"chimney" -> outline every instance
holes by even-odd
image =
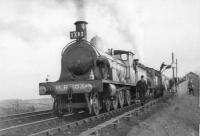
[[[89,24],[85,21],[78,21],[74,23],[76,27],[76,32],[81,32],[82,33],[83,31],[83,36],[82,36],[76,40],[82,40],[80,39],[87,40],[87,29],[86,25]],[[82,34],[81,33],[81,35],[82,35]]]

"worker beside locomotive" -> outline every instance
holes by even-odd
[[[144,77],[145,76],[141,75],[141,80],[138,81],[136,85],[136,89],[139,91],[139,95],[141,103],[141,105],[144,105],[145,101],[145,95],[148,89],[148,87],[146,81],[145,82]]]
[[[138,62],[133,53],[129,51],[119,50],[115,50],[111,49],[106,53],[105,53],[98,49],[99,37],[94,37],[89,43],[87,40],[87,30],[86,28],[87,22],[83,21],[75,21],[76,31],[70,32],[70,38],[75,40],[65,46],[62,52],[61,67],[61,72],[59,80],[55,82],[45,82],[39,84],[39,91],[40,95],[51,95],[54,99],[53,109],[57,116],[62,116],[66,109],[69,113],[77,109],[87,109],[89,113],[97,115],[103,110],[109,111],[112,109],[117,109],[118,107],[122,107],[126,105],[130,105],[137,97],[137,91],[136,84],[139,79],[138,77],[142,75],[145,77],[148,84],[148,89],[152,97],[158,97],[163,95],[162,82],[162,77],[161,72],[145,66]]]

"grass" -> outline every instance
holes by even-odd
[[[32,112],[36,111],[43,110],[51,109],[52,107],[53,100],[50,98],[46,98],[44,99],[40,99],[24,100],[16,99],[10,100],[6,100],[0,101],[0,114],[1,116],[5,115],[16,114],[28,112]]]

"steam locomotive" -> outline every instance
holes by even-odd
[[[61,68],[61,72],[59,80],[55,82],[44,82],[39,84],[39,95],[50,95],[54,98],[53,110],[58,116],[62,116],[65,111],[72,112],[78,110],[83,109],[87,110],[90,114],[98,115],[101,110],[109,111],[112,109],[116,109],[125,105],[129,105],[137,99],[138,99],[138,93],[136,88],[136,84],[142,74],[146,79],[149,89],[148,95],[152,97],[158,97],[163,95],[163,85],[161,72],[158,71],[152,68],[147,67],[140,63],[139,63],[138,59],[135,59],[134,53],[130,51],[118,50],[109,49],[106,53],[98,49],[98,46],[101,46],[100,38],[96,37],[92,38],[90,42],[87,39],[87,27],[86,29],[87,22],[83,21],[75,21],[76,31],[70,32],[70,38],[75,40],[66,45],[62,51]]]

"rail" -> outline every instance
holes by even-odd
[[[87,126],[87,124],[89,124],[98,120],[104,121],[106,118],[107,117],[112,118],[111,120],[107,121],[106,121],[102,124],[97,127],[90,129],[86,132],[81,133],[81,136],[87,136],[87,134],[93,133],[106,126],[109,124],[116,124],[119,120],[121,118],[126,117],[130,117],[131,115],[131,114],[139,112],[139,110],[143,109],[147,107],[149,107],[153,105],[158,102],[161,98],[157,98],[159,99],[153,100],[147,103],[143,106],[140,105],[140,103],[135,104],[118,109],[103,113],[97,116],[93,116],[76,121],[69,123],[65,124],[65,125],[54,128],[53,128],[39,132],[29,135],[30,136],[50,136],[61,133],[66,136],[65,131],[74,129],[74,128],[82,126]]]
[[[53,110],[41,110],[43,111],[29,112],[17,114],[15,114],[4,116],[0,116],[0,121],[11,119],[22,117],[31,115],[43,113],[47,112],[51,112]]]
[[[105,127],[109,125],[113,125],[116,126],[120,121],[120,119],[124,118],[128,118],[132,117],[133,114],[137,115],[140,111],[148,108],[152,106],[158,102],[159,101],[166,98],[170,97],[170,95],[162,98],[159,98],[155,100],[153,100],[147,103],[143,106],[136,108],[123,114],[109,120],[103,123],[98,125],[83,132],[78,136],[92,136],[99,135],[99,131]]]
[[[16,134],[20,129],[20,134],[23,133],[29,133],[28,130],[29,132],[32,128],[32,130],[35,131],[33,128],[36,127],[36,129],[39,125],[40,127],[44,126],[45,127],[51,125],[49,124],[53,124],[57,121],[60,121],[60,118],[58,117],[54,117],[52,118],[51,118],[43,120],[33,122],[19,125],[15,126],[7,127],[9,128],[0,129],[0,135],[8,135],[6,134],[11,135]],[[74,115],[72,114],[63,115],[66,117],[67,116]]]
[[[13,126],[26,123],[35,121],[48,118],[51,117],[53,117],[54,116],[53,111],[48,111],[50,112],[44,112],[40,113],[42,112],[35,114],[33,114],[25,116],[21,116],[17,118],[13,118],[5,120],[0,121],[0,129]]]

